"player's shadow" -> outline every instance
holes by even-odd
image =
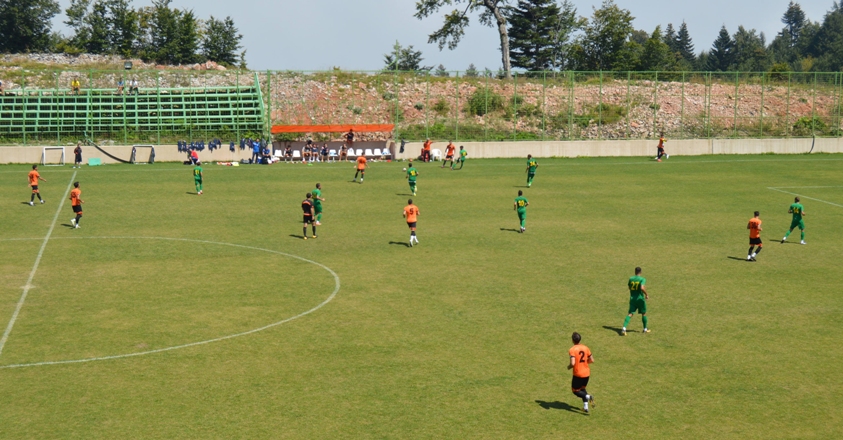
[[[521,186],[517,185],[514,185],[513,188],[530,188],[530,187],[525,185]]]
[[[198,193],[196,192],[188,192],[190,191],[186,192],[186,194],[191,195],[198,195]]]
[[[565,410],[579,414],[586,415],[586,413],[582,412],[577,408],[570,405],[564,402],[556,401],[550,402],[539,400],[534,401],[545,410],[555,409],[560,410]]]
[[[413,195],[411,194],[406,194],[396,193],[396,196],[409,197],[413,197]]]
[[[304,238],[302,235],[290,234],[289,237],[295,238],[300,240]]]
[[[609,326],[603,326],[604,329],[610,330],[615,332],[619,335],[622,335],[622,328],[615,327]],[[627,330],[627,332],[636,332],[633,330]]]
[[[519,229],[509,228],[500,228],[501,231],[511,232],[515,232],[518,233],[519,231]]]
[[[405,242],[401,242],[391,241],[388,243],[391,245],[402,245],[408,248],[411,247],[409,243]]]
[[[71,224],[64,223],[60,225],[63,226],[67,227],[71,229],[75,229],[75,226]]]
[[[743,261],[747,261],[746,258],[736,257],[732,256],[728,256],[727,258],[732,260]]]

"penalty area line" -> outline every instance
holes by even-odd
[[[28,293],[32,287],[32,282],[38,268],[47,244],[53,232],[55,225],[60,214],[65,200],[67,197],[77,173],[74,172],[63,196],[60,201],[59,205],[46,235],[43,240],[40,248],[26,283],[23,288],[23,291],[16,305],[15,309],[7,326],[0,340],[0,355],[2,355],[3,349],[14,326],[27,297]]]
[[[816,201],[838,207],[843,208],[843,205],[838,204],[815,198],[792,192],[782,190],[778,187],[768,187],[767,189],[796,196],[811,200]],[[782,187],[785,188],[794,188],[792,187]],[[815,188],[824,188],[822,187],[812,187]],[[813,188],[811,187],[802,187],[805,188]],[[830,187],[825,187],[828,188]]]

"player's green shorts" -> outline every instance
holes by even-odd
[[[411,188],[416,186],[417,182],[415,181],[409,181],[409,185]]]
[[[323,211],[322,205],[320,204],[314,204],[314,210],[316,214],[322,213]]]
[[[528,177],[533,178],[535,177],[535,172],[528,172]]]
[[[526,210],[522,211],[517,211],[517,212],[519,220],[525,220],[526,218],[527,213]]]
[[[792,230],[798,227],[801,231],[805,229],[804,220],[793,220],[790,226],[790,230]]]
[[[632,314],[637,311],[642,314],[645,314],[647,311],[646,300],[643,298],[639,298],[635,299],[631,298],[629,304],[629,309],[628,314]]]

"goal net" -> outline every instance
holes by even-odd
[[[130,162],[134,164],[149,164],[154,163],[155,155],[154,145],[133,145],[132,151],[131,158]]]
[[[41,161],[41,165],[48,166],[61,166],[65,165],[65,147],[43,147],[42,152]]]

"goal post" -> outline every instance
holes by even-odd
[[[133,145],[132,150],[130,162],[133,164],[150,164],[154,163],[155,157],[155,150],[153,145]]]
[[[65,147],[42,147],[41,165],[48,166],[61,166],[65,165]]]

